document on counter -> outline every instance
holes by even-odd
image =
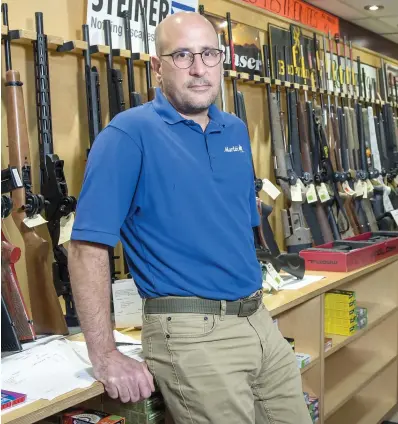
[[[116,280],[112,286],[115,321],[116,328],[141,327],[142,325],[142,300],[138,292],[138,290],[133,279],[124,279],[122,280]]]
[[[81,360],[66,340],[55,340],[50,342],[2,359],[1,387],[6,390],[27,394],[27,400],[44,399],[51,400],[74,389],[90,387],[96,380],[92,374],[92,368]]]
[[[283,282],[281,285],[281,290],[295,290],[300,289],[306,286],[319,281],[325,278],[324,276],[305,275],[302,280],[295,278],[297,277],[291,276],[281,275],[282,280],[283,278]]]

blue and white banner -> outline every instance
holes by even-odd
[[[156,26],[167,16],[182,11],[198,11],[198,0],[180,0],[176,1],[172,0],[88,0],[87,5],[87,23],[89,27],[91,45],[100,44],[105,44],[103,25],[103,21],[107,19],[111,21],[112,41],[112,47],[124,49],[125,45],[124,20],[122,13],[126,10],[130,11],[131,20],[130,24],[131,28],[131,43],[133,52],[144,52],[142,11],[145,7],[146,13],[149,43],[149,53],[154,56],[155,52],[154,34]]]

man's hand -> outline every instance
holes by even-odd
[[[124,355],[118,351],[115,350],[93,361],[94,374],[96,379],[104,384],[106,390],[109,396],[113,399],[119,398],[123,403],[140,401],[150,397],[155,390],[152,376],[149,371],[145,362],[139,362]]]

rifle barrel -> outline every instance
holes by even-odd
[[[7,35],[4,39],[4,47],[5,59],[6,71],[8,71],[12,69],[11,53],[10,48],[10,39],[8,33]],[[8,6],[6,3],[2,3],[1,7],[2,11],[3,19],[3,25],[8,26],[6,27],[8,28],[9,24],[8,19]],[[7,33],[9,30],[7,29]]]

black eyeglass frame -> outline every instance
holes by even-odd
[[[176,67],[180,69],[187,69],[191,67],[194,62],[195,58],[196,55],[200,55],[203,62],[205,66],[212,68],[218,65],[221,61],[224,63],[226,59],[226,55],[222,49],[213,48],[209,48],[211,49],[206,49],[201,52],[197,53],[193,53],[187,50],[178,50],[174,52],[173,53],[160,55],[162,57],[172,57],[173,62]],[[192,57],[190,65],[186,67],[182,68],[176,64],[174,59],[174,55],[181,52],[188,53],[192,55]],[[220,53],[220,59],[215,65],[211,66],[207,65],[204,61],[203,56],[204,53],[209,51],[216,51]],[[222,61],[222,56],[224,56],[224,58]]]

